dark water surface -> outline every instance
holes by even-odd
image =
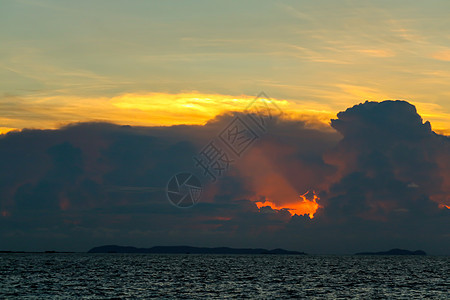
[[[371,256],[292,256],[270,255],[167,255],[145,254],[0,254],[0,299],[20,298],[25,299],[113,299],[160,298],[164,299],[179,298],[186,299],[261,298],[266,299],[283,298],[336,299],[418,299],[422,298],[441,299],[450,299],[450,257],[428,256],[424,257],[408,256],[383,257]]]

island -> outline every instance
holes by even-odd
[[[213,248],[203,247],[181,246],[157,246],[149,248],[140,248],[128,246],[108,245],[96,247],[89,250],[88,253],[142,253],[165,254],[263,254],[286,255],[306,255],[306,253],[297,251],[291,251],[279,248],[277,249],[270,250],[259,248],[240,248],[218,247]]]
[[[355,255],[417,255],[422,256],[427,255],[425,251],[421,250],[411,251],[402,249],[398,249],[396,248],[387,251],[373,252],[363,252],[355,253]]]

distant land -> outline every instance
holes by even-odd
[[[305,252],[291,251],[279,248],[271,250],[260,248],[241,248],[219,247],[210,248],[206,247],[176,246],[157,246],[149,248],[140,248],[129,246],[107,245],[91,248],[87,253],[139,253],[172,254],[263,254],[286,255],[308,255]],[[361,252],[353,254],[355,255],[380,255],[378,256],[387,255],[385,256],[392,255],[392,256],[399,255],[405,255],[424,256],[428,254],[422,250],[411,251],[409,250],[395,248],[387,251],[373,252]],[[12,251],[0,250],[0,254],[25,253],[42,253],[46,254],[59,253],[80,253],[78,252],[46,250],[48,251]]]
[[[425,251],[420,250],[412,251],[401,249],[390,249],[392,250],[377,252],[362,252],[354,254],[356,255],[423,255],[427,255]]]
[[[41,253],[47,254],[60,253],[75,253],[77,252],[67,251],[56,251],[52,250],[42,251],[10,251],[0,250],[0,253],[8,254],[9,253],[30,253],[34,254]]]
[[[289,255],[307,255],[303,252],[284,250],[286,249],[276,249],[270,250],[259,248],[240,248],[218,247],[213,248],[184,246],[157,246],[149,248],[139,248],[128,246],[107,245],[103,246],[95,247],[89,250],[88,253],[148,253],[171,254],[266,254]]]

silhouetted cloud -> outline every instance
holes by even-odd
[[[384,216],[389,212],[399,210],[404,211],[416,202],[423,202],[425,196],[427,202],[431,199],[447,205],[450,200],[445,180],[449,173],[448,164],[450,157],[450,138],[432,133],[430,122],[423,122],[413,106],[404,101],[385,101],[381,103],[368,102],[356,106],[338,114],[338,119],[332,121],[332,126],[344,136],[335,148],[327,153],[327,161],[339,165],[340,180],[331,186],[330,193],[337,197],[341,194],[348,200],[342,201],[334,201],[330,198],[328,207],[330,212],[338,212],[331,209],[331,205],[345,205],[346,201],[356,201],[348,204],[355,210],[364,209],[359,213],[368,213],[367,217],[376,217],[377,212]],[[355,197],[348,197],[348,193],[352,193]],[[364,201],[356,199],[364,196]]]
[[[449,235],[450,215],[448,209],[440,209],[438,203],[448,205],[450,195],[445,181],[449,174],[448,161],[450,157],[450,141],[448,137],[434,134],[428,121],[424,123],[412,105],[403,101],[385,101],[380,103],[368,102],[350,108],[338,114],[338,119],[332,121],[331,126],[344,136],[336,147],[329,151],[325,156],[328,163],[338,166],[338,175],[322,198],[323,209],[319,218],[331,224],[343,226],[342,231],[346,231],[356,241],[387,240],[391,246],[396,241],[410,244],[427,242],[425,247],[449,251],[442,243],[448,243]]]
[[[231,121],[232,113],[217,117],[203,126],[139,127],[121,126],[103,123],[77,123],[57,130],[26,130],[8,133],[0,138],[0,237],[0,248],[34,250],[53,248],[64,250],[84,250],[100,244],[127,244],[139,246],[186,244],[197,246],[280,247],[315,252],[351,252],[389,247],[422,248],[432,253],[450,253],[450,210],[443,205],[450,206],[450,139],[433,132],[429,123],[424,123],[413,106],[403,101],[386,101],[360,104],[338,114],[338,118],[330,123],[336,132],[309,128],[304,122],[275,119],[267,133],[257,140],[240,158],[236,157],[229,170],[213,184],[195,166],[192,158]],[[180,209],[171,205],[165,195],[166,184],[173,175],[182,171],[194,172],[201,178],[205,188],[200,203],[189,209]],[[287,209],[303,194],[311,200],[314,190],[319,196],[321,206],[312,219],[307,216],[292,216]],[[267,200],[285,210],[267,206],[258,208],[254,202]]]

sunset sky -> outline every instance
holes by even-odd
[[[352,105],[366,100],[403,99],[415,104],[423,117],[431,121],[435,129],[444,131],[450,129],[450,40],[448,15],[450,8],[449,1],[181,1],[176,3],[169,1],[0,1],[0,36],[2,43],[0,54],[1,127],[3,131],[13,128],[55,128],[73,121],[104,120],[124,124],[155,125],[203,123],[221,110],[243,108],[245,100],[264,90],[273,98],[289,102],[285,110],[296,110],[311,114],[325,114],[327,118]],[[231,106],[223,99],[238,99]]]
[[[184,244],[202,246],[280,247],[321,253],[375,250],[385,247],[426,247],[438,254],[450,254],[450,36],[449,1],[161,1],[90,1],[0,0],[0,134],[0,212],[0,250],[85,250],[103,243],[143,246]],[[215,184],[206,182],[200,204],[185,210],[171,206],[163,192],[167,182],[178,171],[200,172],[191,158],[219,134],[236,115],[244,117],[242,113],[261,91],[283,112],[272,126],[242,157],[236,158],[228,173]]]

